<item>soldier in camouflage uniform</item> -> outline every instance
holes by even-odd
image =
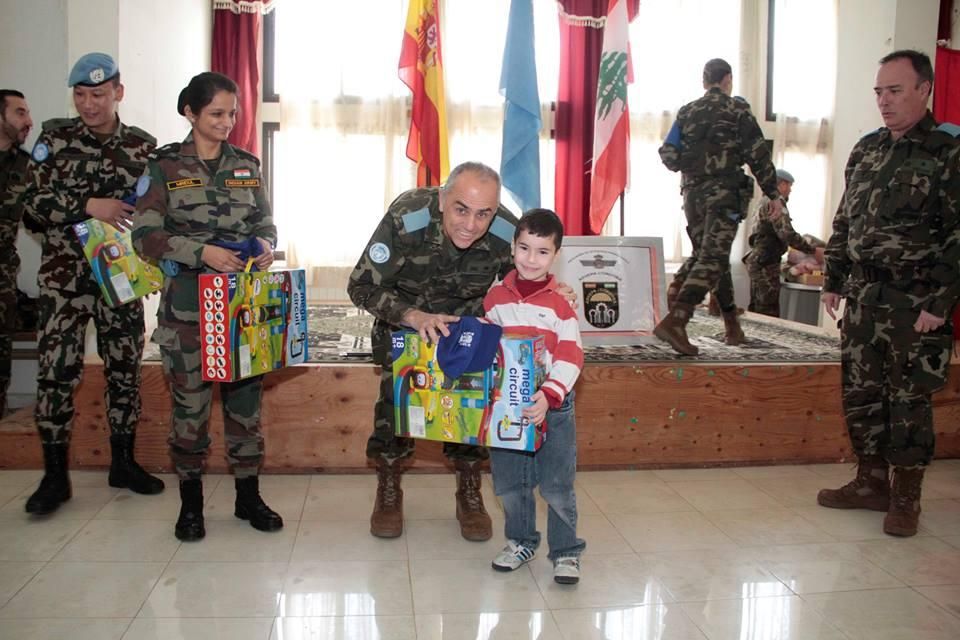
[[[497,277],[501,278],[512,269],[511,246],[517,219],[499,203],[500,181],[497,172],[479,163],[465,163],[452,170],[445,186],[415,189],[402,194],[389,206],[349,279],[348,292],[353,303],[376,317],[372,333],[374,360],[381,367],[380,394],[374,409],[374,430],[367,443],[367,456],[375,461],[378,475],[377,496],[371,520],[371,534],[380,537],[398,537],[402,532],[402,492],[400,486],[401,461],[414,452],[414,440],[395,436],[391,340],[391,332],[410,327],[433,341],[447,332],[446,325],[462,315],[483,316],[482,299]],[[444,443],[444,454],[455,463],[458,479],[456,510],[463,537],[469,540],[488,540],[492,535],[492,526],[483,504],[480,489],[479,462],[487,457],[487,451],[481,447]]]
[[[719,58],[706,62],[703,74],[704,96],[682,107],[672,128],[659,152],[664,165],[670,170],[682,172],[681,188],[688,231],[694,251],[675,277],[668,290],[669,314],[656,326],[654,333],[681,354],[696,355],[699,349],[689,343],[685,328],[695,308],[711,290],[717,295],[725,327],[725,342],[734,346],[745,340],[737,316],[729,262],[731,247],[752,195],[752,182],[742,169],[744,162],[749,165],[763,192],[773,201],[772,213],[779,216],[780,204],[774,167],[761,130],[746,101],[732,97],[732,72],[729,64]]]
[[[845,169],[846,188],[833,223],[833,232],[826,250],[826,276],[822,301],[829,316],[834,317],[842,296],[846,301],[842,322],[842,379],[844,412],[852,446],[859,460],[857,478],[837,490],[821,490],[817,502],[831,508],[862,508],[887,511],[883,527],[887,535],[910,536],[917,532],[923,474],[934,453],[931,394],[944,386],[949,368],[951,339],[950,314],[960,295],[960,142],[954,137],[960,130],[954,125],[938,126],[926,107],[933,85],[933,72],[929,57],[915,50],[893,51],[881,60],[874,91],[885,126],[863,137],[852,150]],[[893,466],[892,488],[888,479],[889,465]]]
[[[777,170],[778,190],[784,205],[782,214],[776,220],[770,217],[770,199],[764,195],[756,214],[755,226],[749,238],[750,252],[742,259],[746,265],[750,280],[750,296],[749,311],[780,318],[781,258],[789,246],[803,252],[816,255],[819,262],[823,262],[823,248],[815,248],[794,230],[786,207],[794,180],[793,176],[785,170]]]
[[[12,337],[17,327],[17,275],[20,263],[16,247],[16,242],[21,214],[19,200],[24,188],[25,173],[29,154],[21,148],[34,124],[22,92],[4,89],[0,93],[0,418],[6,413],[7,392],[11,373]]]
[[[147,155],[155,146],[155,139],[142,130],[121,123],[116,109],[124,94],[116,63],[107,54],[95,53],[80,57],[68,77],[79,118],[46,120],[28,165],[26,190],[22,199],[26,224],[42,233],[42,258],[39,274],[40,299],[38,396],[35,416],[44,451],[45,474],[38,490],[27,500],[26,511],[35,514],[50,513],[72,496],[67,466],[71,424],[74,414],[73,393],[82,376],[85,331],[92,318],[97,331],[98,352],[105,364],[107,417],[112,455],[108,484],[148,495],[162,492],[163,481],[146,473],[134,459],[134,434],[140,415],[140,370],[144,330],[143,305],[139,300],[112,309],[102,294],[72,226],[92,217],[121,229],[129,226],[132,206],[121,200],[130,196],[146,162]]]
[[[153,341],[160,346],[164,369],[173,398],[172,427],[168,442],[180,481],[181,508],[174,535],[181,540],[199,540],[205,536],[201,472],[210,444],[208,428],[214,383],[202,381],[198,276],[202,272],[240,272],[246,266],[237,252],[218,245],[257,239],[263,251],[254,259],[258,268],[267,269],[272,263],[277,234],[262,178],[258,158],[225,142],[236,121],[237,86],[232,80],[220,74],[207,72],[196,75],[181,93],[177,110],[191,122],[192,131],[183,142],[157,148],[147,164],[145,193],[138,201],[132,240],[139,255],[162,262],[169,277],[165,279]],[[235,517],[248,520],[257,530],[272,531],[283,527],[283,519],[263,502],[259,492],[258,475],[264,453],[261,419],[262,376],[220,384],[227,457],[236,479]]]

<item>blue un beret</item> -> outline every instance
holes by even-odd
[[[71,70],[68,82],[68,88],[76,85],[91,86],[97,86],[115,77],[119,72],[118,66],[113,58],[107,54],[93,51],[80,57]]]
[[[787,182],[793,184],[795,180],[792,174],[787,171],[779,168],[776,172],[777,178],[778,180]]]

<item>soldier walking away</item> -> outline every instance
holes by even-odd
[[[822,507],[887,511],[882,530],[892,536],[913,536],[918,530],[923,475],[934,454],[934,431],[931,394],[944,386],[949,368],[952,334],[949,317],[960,296],[960,142],[956,125],[938,125],[926,107],[933,87],[933,70],[928,56],[915,50],[899,50],[881,58],[874,89],[877,105],[885,126],[864,136],[852,149],[845,170],[845,188],[826,250],[826,272],[822,302],[829,317],[835,318],[841,298],[846,299],[841,324],[843,408],[851,444],[859,463],[856,478],[840,488],[820,490],[817,499]]]
[[[824,248],[816,248],[794,229],[786,206],[795,180],[789,172],[781,169],[777,172],[777,187],[783,202],[783,212],[776,220],[770,216],[771,200],[764,195],[756,214],[755,225],[749,237],[750,252],[744,258],[750,281],[750,296],[749,311],[780,318],[781,257],[790,246],[802,252],[815,255],[818,262],[823,263]]]
[[[133,242],[138,254],[163,263],[167,274],[161,296],[157,327],[151,338],[160,347],[165,375],[172,391],[173,406],[169,448],[179,479],[181,509],[174,530],[178,540],[195,541],[204,538],[202,469],[210,444],[208,429],[214,382],[203,382],[198,276],[201,272],[243,272],[244,261],[238,252],[220,245],[236,246],[240,243],[256,243],[261,250],[253,254],[257,269],[266,270],[272,263],[277,234],[257,157],[226,143],[237,115],[237,85],[223,74],[207,72],[194,76],[178,97],[178,112],[189,120],[192,130],[183,142],[166,145],[152,153],[143,179],[144,195],[138,200]],[[265,451],[261,426],[262,375],[230,383],[220,383],[227,457],[235,478],[236,499],[234,515],[262,532],[282,529],[283,518],[265,504],[259,492],[259,471]]]
[[[512,268],[511,245],[517,220],[499,201],[500,177],[494,170],[480,163],[468,162],[453,169],[444,187],[419,188],[403,193],[390,205],[353,270],[347,290],[352,302],[375,317],[372,335],[374,362],[381,367],[379,397],[374,408],[374,429],[367,443],[367,455],[377,466],[378,488],[371,520],[371,534],[380,537],[400,537],[403,528],[401,476],[403,461],[414,453],[414,440],[395,436],[391,331],[410,327],[432,342],[449,333],[446,325],[462,316],[483,316],[482,299],[497,277],[502,279]],[[464,539],[482,541],[492,537],[492,524],[481,497],[480,462],[488,457],[486,448],[444,442],[444,452],[457,470],[456,513]]]
[[[654,329],[654,334],[682,355],[697,355],[698,349],[689,342],[685,327],[693,315],[694,307],[702,302],[708,292],[713,292],[717,297],[725,329],[724,342],[735,346],[746,340],[739,324],[729,263],[732,244],[753,192],[753,180],[743,172],[742,165],[747,162],[760,185],[763,193],[771,199],[771,215],[778,216],[781,210],[774,166],[761,130],[746,101],[732,97],[732,68],[723,59],[712,59],[706,63],[703,73],[704,96],[680,108],[676,120],[659,152],[663,163],[669,170],[682,172],[681,187],[688,233],[694,250],[677,273],[668,289],[668,313]]]
[[[38,489],[26,502],[26,512],[39,515],[52,512],[73,495],[68,474],[68,453],[74,409],[73,393],[82,376],[85,332],[91,318],[96,328],[98,353],[105,363],[106,401],[112,458],[108,481],[111,487],[124,487],[141,494],[157,494],[165,488],[162,480],[146,473],[134,458],[135,431],[141,412],[140,387],[144,329],[143,305],[140,299],[112,309],[101,293],[72,226],[91,217],[122,230],[130,226],[133,207],[127,203],[144,168],[148,154],[155,146],[155,139],[143,130],[121,123],[116,111],[124,93],[117,65],[108,54],[92,53],[82,56],[73,67],[68,80],[79,117],[45,121],[27,167],[26,189],[22,199],[25,223],[42,234],[42,257],[39,275],[40,298],[38,395],[35,417],[43,449],[45,473]]]
[[[21,148],[33,126],[28,106],[22,93],[14,90],[0,89],[0,419],[6,414],[8,390],[11,372],[12,338],[17,328],[17,275],[20,263],[16,245],[17,235],[22,211],[19,205],[19,200],[23,192],[26,167],[30,155]]]

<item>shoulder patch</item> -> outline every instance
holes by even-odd
[[[41,141],[38,141],[33,148],[31,155],[32,158],[35,162],[40,163],[44,162],[50,155],[50,151],[48,145]]]
[[[231,145],[237,155],[245,159],[249,160],[253,162],[259,167],[260,165],[260,161],[258,157],[251,153],[241,148]]]
[[[955,138],[960,138],[960,125],[948,122],[944,122],[937,127],[937,131],[942,131]]]
[[[369,247],[368,254],[372,262],[376,264],[383,264],[389,260],[391,253],[389,247],[384,243],[378,242],[373,244]]]
[[[426,228],[430,222],[430,213],[428,208],[425,207],[419,210],[407,213],[401,216],[405,232],[410,233]]]
[[[157,142],[156,138],[147,132],[140,128],[135,126],[125,125],[125,129],[135,136],[143,140],[148,142],[152,145],[156,146]]]
[[[491,224],[489,231],[491,234],[499,238],[508,244],[513,242],[516,226],[515,224],[498,215]]]
[[[175,142],[155,148],[149,156],[158,158],[163,157],[171,157],[179,155],[181,147],[181,143]]]
[[[44,121],[42,124],[42,131],[48,131],[73,126],[75,123],[75,119],[69,118],[55,118]]]

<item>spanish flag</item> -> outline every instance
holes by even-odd
[[[441,185],[449,173],[449,161],[441,49],[439,0],[410,0],[399,62],[399,78],[413,93],[411,121],[406,154],[418,167],[417,186]]]

